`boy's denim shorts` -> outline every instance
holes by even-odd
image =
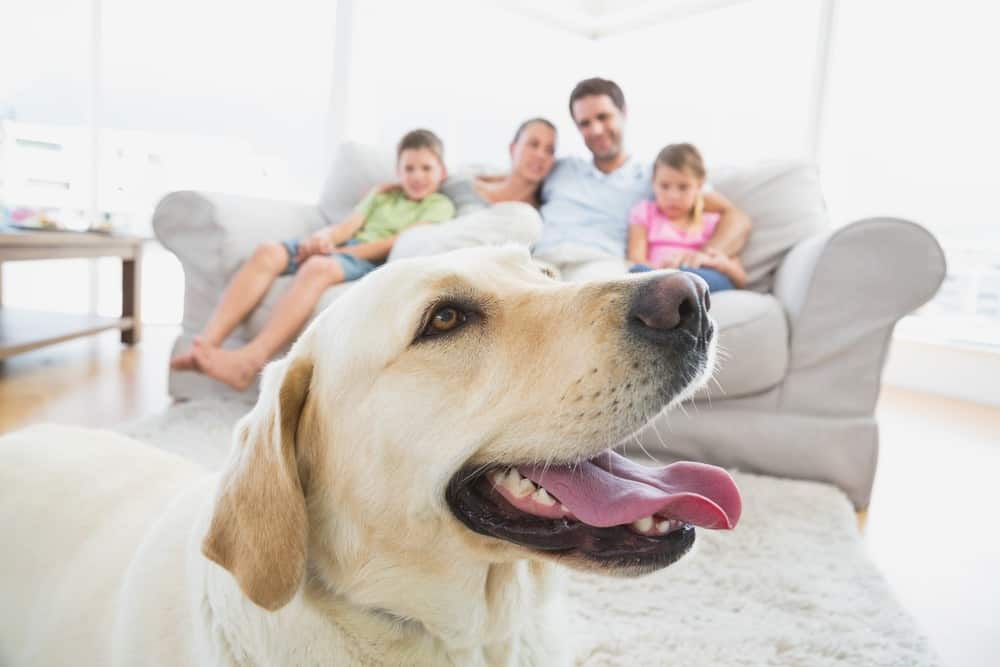
[[[374,263],[347,253],[334,252],[326,256],[336,259],[343,270],[345,282],[359,279],[381,265],[381,263]],[[285,269],[280,275],[294,275],[300,267],[296,259],[300,239],[293,239],[280,241],[289,254],[289,259]],[[345,245],[359,245],[358,241],[351,239]]]

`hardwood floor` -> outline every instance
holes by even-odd
[[[145,326],[143,342],[132,348],[121,346],[117,332],[108,332],[67,342],[11,357],[0,366],[0,433],[36,423],[46,422],[96,427],[106,427],[154,413],[168,406],[166,367],[172,343],[179,329],[175,327]]]
[[[881,427],[881,460],[872,504],[864,521],[865,544],[903,604],[927,633],[946,665],[977,667],[995,664],[1000,652],[1000,531],[994,529],[1000,459],[1000,409],[889,388],[883,389],[878,408]],[[0,369],[0,433],[42,421],[104,427],[158,412],[171,404],[166,392],[166,365],[176,328],[146,326],[142,343],[134,348],[122,348],[113,332],[12,357]]]
[[[1000,531],[996,529],[1000,467],[1000,408],[989,407],[886,387],[881,394],[878,408],[881,442],[879,468],[864,535],[868,548],[904,605],[921,625],[946,664],[961,667],[997,666],[1000,655]]]

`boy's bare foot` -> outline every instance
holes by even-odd
[[[170,363],[170,368],[176,370],[197,370],[193,350],[189,348],[188,350],[171,358]]]
[[[200,372],[194,354],[195,347],[218,347],[218,343],[214,343],[200,335],[194,337],[191,345],[186,351],[171,358],[170,363],[171,368],[177,370],[191,370]]]
[[[258,359],[244,348],[234,350],[198,344],[197,340],[192,352],[197,369],[212,378],[241,391],[246,390],[252,383],[265,362]]]

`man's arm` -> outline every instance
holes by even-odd
[[[731,257],[739,255],[748,240],[752,225],[749,216],[739,209],[723,196],[716,192],[709,192],[704,194],[704,211],[722,214],[720,220],[705,248],[713,248]]]

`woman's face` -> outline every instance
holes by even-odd
[[[655,169],[653,180],[653,189],[657,207],[670,219],[682,218],[690,213],[703,184],[701,180],[688,173],[657,163]]]
[[[529,181],[542,182],[554,166],[556,132],[542,122],[534,122],[525,127],[520,136],[510,147],[513,171]]]

